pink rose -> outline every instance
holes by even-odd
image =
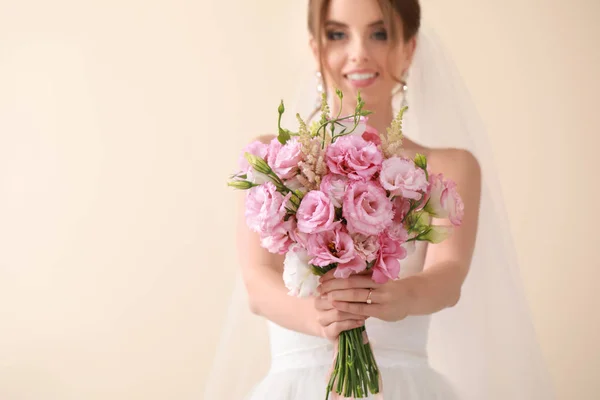
[[[295,228],[290,231],[290,238],[296,243],[305,249],[308,247],[308,239],[310,235],[299,231],[296,222]]]
[[[310,262],[311,264],[323,267],[334,263],[338,264],[334,273],[335,278],[346,278],[353,273],[360,273],[366,269],[366,262],[355,252],[353,240],[350,235],[339,226],[334,229],[309,236],[308,243],[308,253],[313,257]]]
[[[277,192],[275,185],[271,182],[267,182],[261,185],[251,188],[247,193],[245,215],[247,224],[252,231],[265,235],[269,235],[276,226],[282,222],[286,212],[285,207],[290,195],[284,197],[281,193]]]
[[[401,224],[406,216],[410,210],[411,205],[409,200],[403,197],[399,196],[400,197],[395,197],[392,201],[394,216],[393,221],[397,224]]]
[[[388,235],[389,237],[402,243],[406,242],[408,240],[409,236],[409,235],[406,229],[403,225],[399,224],[393,223],[384,233]]]
[[[435,174],[430,176],[430,195],[425,210],[437,218],[449,218],[452,224],[456,226],[461,225],[464,214],[464,204],[457,190],[456,182],[449,180],[444,180],[443,174]]]
[[[308,252],[313,257],[310,263],[319,266],[326,266],[335,263],[346,263],[354,259],[356,255],[354,248],[354,244],[350,235],[343,231],[339,226],[334,229],[310,235],[308,239]]]
[[[242,173],[246,174],[252,169],[247,160],[244,153],[249,153],[261,158],[264,159],[266,158],[268,149],[268,145],[259,141],[254,141],[246,146],[243,150],[240,156],[239,161],[239,167]]]
[[[338,208],[342,207],[344,197],[348,183],[348,179],[344,175],[327,174],[323,179],[320,186],[321,191],[328,195],[334,206]]]
[[[376,145],[365,140],[359,136],[349,135],[340,138],[328,147],[326,154],[327,165],[330,171],[336,174],[344,175],[353,180],[369,180],[376,173],[380,170],[383,160],[383,156]]]
[[[348,187],[343,204],[343,216],[347,222],[347,228],[352,233],[361,233],[365,235],[378,235],[392,223],[393,215],[392,203],[388,199],[384,190],[377,184],[373,182],[354,182]]]
[[[343,278],[343,279],[347,278],[354,273],[354,274],[358,274],[366,270],[367,264],[366,266],[366,261],[357,255],[350,261],[346,263],[340,264],[339,263],[334,272],[334,277],[337,278]]]
[[[298,141],[297,137],[293,137],[283,145],[275,137],[270,143],[268,149],[267,157],[266,161],[274,172],[282,179],[292,179],[298,172],[298,165],[305,158],[301,150],[301,145]]]
[[[416,166],[412,160],[403,159],[398,157],[393,157],[383,161],[382,170],[380,176],[380,181],[383,187],[390,192],[392,196],[402,196],[408,199],[419,200],[424,192],[426,192],[429,184],[425,173],[421,168]]]
[[[314,190],[308,192],[303,198],[297,211],[296,216],[298,223],[298,231],[311,234],[330,230],[340,222],[335,222],[335,209],[333,204],[327,195],[320,191]]]
[[[274,227],[269,235],[261,235],[261,245],[271,253],[279,254],[283,254],[287,253],[290,247],[295,242],[290,237],[290,233],[295,227],[295,222],[291,217],[288,221],[284,221]]]
[[[378,131],[374,128],[367,126],[365,130],[362,135],[362,138],[367,141],[373,143],[378,146],[381,145],[381,140],[379,136]]]
[[[355,250],[359,256],[367,262],[370,262],[374,260],[378,257],[379,245],[380,247],[378,236],[369,236],[361,234],[353,234],[352,237],[354,242]]]
[[[406,257],[408,251],[402,246],[402,242],[391,237],[385,233],[379,235],[380,249],[379,257],[373,268],[372,278],[374,282],[381,284],[385,283],[389,280],[394,280],[398,279],[400,272],[400,260]]]

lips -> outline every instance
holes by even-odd
[[[359,88],[364,88],[372,85],[379,76],[379,72],[363,71],[354,71],[343,75],[349,82],[353,86]]]
[[[345,75],[346,78],[351,80],[358,81],[372,79],[378,76],[378,73],[350,73]]]

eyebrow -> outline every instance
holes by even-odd
[[[348,25],[338,21],[333,20],[329,20],[324,24],[327,26],[331,25],[336,26],[343,27],[347,27]],[[368,26],[371,27],[380,25],[384,25],[384,21],[383,20],[379,20],[369,24]]]

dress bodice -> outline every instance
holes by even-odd
[[[366,324],[367,333],[379,366],[392,366],[416,360],[422,361],[427,359],[426,347],[429,327],[429,316],[411,316],[397,322],[388,322],[373,318],[367,319]],[[271,368],[275,370],[331,365],[333,358],[333,345],[329,340],[286,329],[272,322],[269,322],[270,343],[272,359]],[[401,262],[401,268],[400,277],[403,278],[422,271],[424,264],[427,246],[427,242],[417,242],[414,251]]]

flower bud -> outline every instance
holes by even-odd
[[[257,156],[247,152],[245,156],[252,168],[258,172],[268,175],[272,173],[272,171],[268,164],[267,164],[265,160]]]
[[[245,190],[250,189],[255,186],[257,186],[257,185],[251,182],[244,180],[236,180],[228,182],[228,186],[232,187],[236,189]]]
[[[259,185],[272,181],[268,175],[262,173],[255,170],[251,170],[248,174],[248,180],[256,186]]]
[[[420,236],[420,239],[427,241],[434,244],[442,242],[448,238],[449,238],[452,232],[453,228],[450,226],[432,226],[425,234]]]
[[[429,213],[425,211],[421,211],[415,214],[414,217],[414,229],[417,231],[421,231],[429,227],[431,222],[431,218]]]
[[[425,155],[417,153],[415,157],[414,162],[417,166],[424,170],[428,169],[427,168],[427,159]]]

